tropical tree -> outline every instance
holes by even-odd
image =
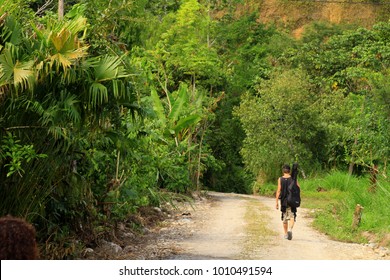
[[[324,120],[329,124],[327,130],[332,141],[328,144],[331,162],[337,158],[339,162],[346,162],[349,166],[350,173],[352,173],[355,165],[373,166],[374,162],[382,162],[387,156],[385,147],[388,143],[383,139],[387,138],[384,126],[388,121],[388,110],[384,103],[388,98],[388,85],[384,82],[388,74],[389,63],[388,48],[385,42],[389,32],[389,23],[379,23],[370,30],[365,29],[351,30],[337,33],[321,42],[319,48],[317,43],[307,42],[292,60],[306,70],[319,91],[323,94],[323,112]]]
[[[151,94],[154,108],[162,128],[170,132],[171,138],[174,142],[176,149],[185,147],[184,151],[179,151],[186,159],[189,176],[192,180],[192,185],[199,187],[205,164],[209,154],[204,142],[204,134],[210,123],[212,112],[220,98],[218,88],[221,84],[220,72],[220,63],[216,50],[211,43],[213,31],[212,24],[205,8],[198,1],[188,0],[182,3],[176,14],[167,14],[162,24],[165,28],[154,41],[146,44],[151,49],[146,49],[138,59],[146,76],[145,81],[152,86]]]
[[[5,199],[1,207],[1,213],[23,216],[40,224],[40,229],[46,229],[46,236],[62,236],[51,234],[73,230],[81,230],[80,223],[87,227],[89,216],[96,214],[95,200],[100,198],[99,193],[115,175],[115,159],[119,158],[121,129],[123,125],[122,120],[127,114],[134,115],[138,107],[134,102],[132,90],[129,83],[130,76],[125,58],[113,55],[89,56],[85,39],[87,35],[87,23],[85,18],[78,16],[60,22],[49,17],[44,19],[45,25],[31,23],[31,29],[24,30],[10,15],[2,24],[2,46],[0,55],[1,125],[0,137],[2,150],[0,159],[2,184],[0,190]],[[99,151],[107,161],[114,162],[103,178],[91,173]],[[98,187],[93,188],[95,180],[100,180]],[[23,34],[34,34],[27,39]]]
[[[267,176],[262,180],[275,179],[280,172],[280,167],[286,162],[298,161],[304,169],[324,157],[323,150],[325,143],[324,130],[321,123],[316,106],[317,97],[310,92],[310,85],[305,74],[296,70],[290,70],[282,72],[276,72],[269,81],[263,81],[259,86],[258,91],[255,95],[247,94],[243,96],[240,106],[234,111],[240,119],[246,134],[242,151],[243,158],[247,168],[257,176]]]
[[[286,46],[287,38],[284,38],[273,29],[257,22],[258,13],[249,13],[236,18],[233,10],[226,14],[218,22],[216,26],[216,48],[223,64],[224,80],[222,88],[224,95],[216,110],[215,119],[209,129],[206,137],[216,161],[209,168],[205,177],[205,182],[210,188],[220,191],[232,191],[242,193],[248,193],[252,192],[253,175],[245,169],[242,157],[240,152],[245,135],[239,119],[232,114],[234,107],[239,106],[242,95],[247,91],[254,92],[258,80],[267,79],[271,70],[272,52],[278,55],[283,42],[283,50]],[[226,1],[223,5],[229,5],[232,1]]]

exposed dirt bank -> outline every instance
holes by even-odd
[[[285,0],[247,0],[242,3],[237,5],[235,13],[236,17],[255,12],[258,12],[258,21],[267,24],[274,24],[285,30],[290,30],[296,38],[300,38],[306,26],[313,22],[328,22],[336,24],[340,24],[355,25],[367,28],[372,27],[376,22],[389,20],[389,15],[390,7],[385,3],[377,3],[366,1],[328,1],[324,0],[316,1],[294,0],[285,1]],[[215,18],[222,18],[225,14],[224,9],[215,13]]]

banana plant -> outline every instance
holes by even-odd
[[[202,117],[196,111],[196,109],[189,113],[188,112],[190,107],[188,89],[187,84],[181,83],[178,91],[168,95],[169,102],[170,106],[166,110],[163,103],[155,88],[151,88],[151,95],[153,103],[153,107],[156,114],[159,120],[161,126],[164,130],[166,135],[172,135],[175,140],[176,146],[178,146],[180,142],[187,138],[189,135],[190,128],[194,127],[201,121]]]

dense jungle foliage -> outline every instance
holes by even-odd
[[[255,11],[236,16],[235,6],[244,1],[150,0],[117,1],[65,0],[64,18],[57,16],[57,4],[50,1],[0,0],[0,175],[1,215],[11,214],[24,217],[35,224],[47,257],[70,258],[75,251],[75,244],[69,237],[77,234],[84,244],[93,243],[107,230],[109,224],[125,220],[142,206],[156,206],[179,199],[186,199],[186,194],[207,189],[228,192],[250,193],[254,182],[270,182],[276,179],[284,162],[299,161],[304,177],[333,169],[344,170],[356,175],[373,174],[380,180],[388,178],[387,166],[390,153],[390,78],[390,21],[379,22],[370,29],[316,22],[307,27],[301,39],[296,39],[278,26],[261,24]],[[215,11],[224,11],[223,16],[215,17]]]

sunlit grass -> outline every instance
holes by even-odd
[[[302,206],[307,208],[316,209],[314,216],[314,226],[334,239],[349,242],[367,242],[366,233],[376,237],[378,242],[383,237],[385,232],[390,232],[390,215],[389,196],[390,184],[383,178],[377,182],[377,192],[370,192],[370,183],[368,177],[356,177],[340,172],[335,172],[320,178],[309,179],[302,182]],[[352,228],[353,214],[357,203],[364,207],[361,222],[357,228]]]
[[[264,212],[265,208],[260,204],[258,200],[248,200],[244,218],[247,235],[243,242],[242,251],[239,257],[241,259],[249,259],[258,253],[256,253],[263,245],[270,244],[271,240],[270,237],[276,234],[273,230],[269,229],[267,221],[270,219]]]

